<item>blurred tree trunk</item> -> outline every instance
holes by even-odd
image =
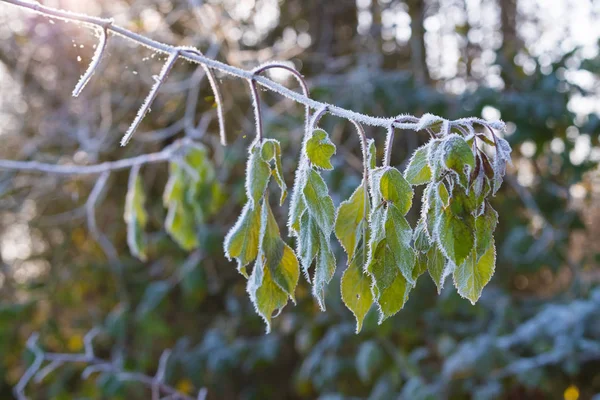
[[[426,61],[427,56],[424,35],[424,22],[426,10],[426,5],[424,0],[407,0],[407,4],[409,8],[409,13],[411,20],[411,37],[409,42],[411,51],[411,63],[414,77],[417,82],[422,84],[426,83],[430,83],[431,80]]]
[[[501,21],[501,30],[503,38],[502,44],[499,53],[500,58],[499,62],[501,66],[501,76],[507,88],[512,87],[515,81],[514,76],[514,58],[521,46],[517,33],[517,0],[498,0],[501,13],[500,17]]]

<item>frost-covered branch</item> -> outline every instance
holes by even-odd
[[[312,109],[321,109],[326,106],[328,113],[349,120],[353,120],[364,125],[375,126],[387,128],[391,125],[398,129],[419,130],[428,128],[421,117],[418,121],[400,122],[397,117],[379,117],[363,114],[337,106],[317,101],[304,94],[298,93],[268,78],[256,74],[255,70],[246,70],[229,65],[205,56],[198,49],[177,47],[156,41],[114,24],[112,24],[112,20],[94,17],[83,14],[66,11],[23,0],[0,0],[0,1],[35,11],[45,16],[101,28],[146,47],[154,51],[167,54],[171,56],[176,52],[182,58],[242,79],[251,80],[270,90]],[[503,129],[504,125],[501,121],[490,122],[477,118],[464,118],[453,121],[448,121],[440,117],[429,116],[428,120],[444,121],[449,128],[456,126],[471,126],[475,124],[487,124],[495,129]],[[215,100],[219,100],[218,91],[215,91]],[[123,143],[128,142],[125,136]]]
[[[153,398],[159,399],[162,394],[178,399],[195,400],[192,396],[182,393],[164,381],[166,365],[171,352],[167,349],[161,356],[156,374],[151,376],[138,372],[124,371],[119,363],[98,358],[94,353],[92,341],[99,332],[99,329],[93,329],[84,336],[84,353],[52,353],[43,351],[38,343],[39,335],[35,333],[31,335],[27,342],[27,348],[34,354],[34,360],[14,388],[14,394],[20,400],[26,400],[25,389],[32,379],[39,383],[48,375],[65,364],[74,363],[86,364],[87,366],[82,373],[82,378],[86,379],[96,372],[103,372],[111,374],[117,379],[121,381],[137,382],[149,388],[153,394]],[[204,387],[199,391],[197,399],[203,399],[207,395]],[[41,367],[47,362],[46,367]]]
[[[61,165],[31,161],[0,160],[0,169],[46,173],[62,175],[88,175],[101,174],[106,172],[127,169],[137,165],[149,164],[163,162],[171,160],[177,153],[182,148],[191,141],[187,139],[182,139],[166,147],[162,150],[158,152],[145,154],[130,158],[90,165],[81,166],[73,165]]]

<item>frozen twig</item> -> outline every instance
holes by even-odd
[[[167,76],[173,67],[179,57],[180,51],[176,49],[170,53],[168,58],[160,72],[157,78],[155,76],[155,82],[141,107],[138,111],[134,120],[121,140],[121,146],[124,146],[128,143],[132,136],[139,126],[145,115],[150,109],[151,106],[157,95],[160,88],[165,81]]]
[[[396,117],[377,117],[364,114],[333,105],[317,101],[305,95],[296,92],[263,76],[256,75],[254,71],[249,71],[229,65],[205,56],[197,49],[181,48],[156,41],[114,24],[110,24],[110,20],[62,10],[23,0],[0,0],[6,3],[32,10],[48,17],[99,27],[106,27],[106,30],[158,52],[167,54],[172,57],[177,52],[180,57],[232,76],[253,81],[274,92],[313,109],[319,109],[326,107],[330,114],[349,120],[353,120],[364,125],[377,126],[387,128],[391,125],[399,129],[419,130],[423,129],[419,122],[398,122]],[[476,118],[463,118],[455,121],[446,121],[446,125],[450,128],[456,125],[469,125],[485,123],[495,129],[502,129],[503,124],[500,120],[491,122]],[[128,132],[121,143],[125,144],[132,133]],[[132,124],[133,129],[138,125],[140,121],[136,124]],[[436,117],[440,120],[444,119]]]
[[[102,57],[105,48],[107,43],[107,26],[113,23],[110,19],[106,26],[99,30],[100,34],[99,41],[89,66],[85,72],[81,77],[79,81],[75,87],[72,93],[73,97],[78,97],[91,78],[98,66]]]
[[[101,359],[95,356],[92,344],[92,340],[100,331],[94,327],[84,338],[84,353],[49,353],[43,351],[38,344],[39,334],[33,333],[27,342],[27,347],[34,355],[34,360],[14,388],[14,393],[18,400],[27,400],[25,389],[28,383],[33,379],[38,383],[55,370],[68,363],[83,363],[87,365],[82,374],[82,378],[86,379],[96,372],[103,372],[113,375],[117,380],[137,382],[151,389],[154,398],[159,399],[163,394],[175,399],[194,400],[195,398],[179,391],[165,382],[166,367],[171,351],[166,349],[161,356],[156,374],[151,376],[136,372],[124,371],[118,362]],[[198,394],[198,399],[206,397],[206,388],[201,388]],[[42,367],[47,360],[48,364]]]

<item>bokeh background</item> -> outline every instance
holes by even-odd
[[[420,278],[403,311],[379,326],[373,309],[359,335],[354,334],[354,318],[339,299],[339,278],[347,260],[336,242],[339,268],[327,294],[327,313],[319,311],[304,280],[297,290],[298,305],[287,305],[268,336],[246,293],[245,280],[223,256],[222,241],[243,204],[246,148],[255,135],[247,82],[219,74],[230,146],[219,145],[214,98],[199,66],[179,61],[132,142],[123,149],[118,143],[150,88],[164,57],[112,35],[98,71],[78,99],[70,93],[90,60],[97,38],[85,27],[44,18],[0,2],[0,158],[86,165],[156,152],[185,135],[207,145],[225,195],[212,216],[194,223],[199,247],[184,252],[165,232],[162,194],[169,174],[166,162],[141,167],[146,196],[148,260],[142,263],[129,254],[123,217],[128,171],[113,172],[95,207],[98,232],[93,235],[87,225],[86,201],[99,175],[68,176],[0,170],[0,398],[13,398],[12,390],[33,358],[24,345],[32,332],[40,333],[40,345],[48,352],[75,353],[83,351],[83,337],[94,326],[104,330],[94,343],[99,357],[120,362],[126,370],[154,375],[163,349],[174,350],[165,370],[167,383],[192,396],[206,387],[209,399],[600,399],[600,177],[598,173],[600,116],[600,1],[588,0],[43,0],[43,4],[113,18],[119,24],[169,44],[197,46],[210,56],[239,67],[250,68],[272,59],[290,62],[306,76],[314,98],[365,113],[383,116],[432,113],[451,119],[470,116],[505,120],[508,126],[505,136],[513,148],[513,164],[502,189],[492,202],[500,216],[496,237],[498,252],[496,273],[475,307],[459,297],[449,281],[439,297],[427,273]],[[123,383],[108,372],[81,379],[84,364],[68,364],[26,387],[31,399],[148,399],[151,393],[137,382]],[[292,185],[303,128],[303,107],[261,90],[266,135],[283,142],[286,179]],[[322,122],[338,147],[334,171],[325,173],[335,204],[346,198],[361,180],[359,141],[350,123],[327,115]],[[397,131],[392,163],[402,169],[415,148],[427,140],[427,134]],[[385,130],[365,127],[382,153]],[[297,84],[284,73],[270,75],[291,88]],[[275,209],[284,235],[287,206]],[[418,212],[417,204],[408,216],[414,225]]]

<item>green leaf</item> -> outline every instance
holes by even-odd
[[[385,240],[394,257],[396,265],[400,270],[406,280],[410,283],[414,283],[413,276],[413,270],[415,266],[415,253],[411,245],[412,237],[412,229],[404,217],[394,205],[389,205],[385,225],[385,232],[386,236]]]
[[[367,157],[367,161],[369,168],[369,170],[372,170],[376,168],[376,152],[375,141],[372,139],[367,139],[367,149],[368,153]]]
[[[146,242],[144,232],[148,218],[144,205],[146,198],[143,187],[141,178],[138,169],[132,169],[129,179],[128,189],[126,197],[124,217],[127,227],[127,241],[130,251],[134,256],[143,261],[147,260],[146,247]]]
[[[393,253],[383,240],[378,246],[372,259],[367,269],[373,278],[373,294],[379,307],[380,316],[379,323],[382,323],[384,320],[400,311],[408,298],[408,294],[411,288],[404,277],[400,272],[397,266]]]
[[[354,314],[357,323],[356,328],[356,333],[359,333],[362,328],[364,318],[370,309],[373,303],[373,296],[371,290],[371,278],[363,269],[363,252],[362,248],[358,248],[356,255],[350,262],[341,279],[341,295],[345,305]]]
[[[336,260],[330,245],[329,239],[329,235],[325,236],[324,232],[319,232],[319,250],[317,255],[313,283],[313,295],[317,300],[322,311],[326,311],[325,302],[325,287],[330,282],[334,275],[336,267]]]
[[[329,195],[327,185],[318,173],[311,169],[308,173],[308,177],[303,190],[304,200],[311,217],[316,221],[318,227],[326,234],[330,234],[333,229],[335,214],[335,210],[333,201]]]
[[[415,228],[413,236],[414,246],[415,250],[422,253],[426,253],[430,249],[432,245],[431,241],[427,233],[426,222],[422,217],[417,224]]]
[[[178,244],[183,250],[192,250],[198,246],[198,242],[195,222],[192,212],[182,203],[173,203],[168,210],[165,224],[165,228],[167,232]]]
[[[484,209],[483,214],[476,218],[475,222],[476,230],[476,252],[478,257],[481,257],[489,247],[493,241],[493,233],[496,227],[498,220],[498,213],[492,208],[490,204],[486,201],[484,205]]]
[[[439,243],[444,253],[454,264],[459,265],[463,263],[473,248],[475,243],[474,230],[475,232],[475,219],[472,214],[473,209],[473,205],[468,196],[457,187],[456,185],[447,208],[441,210],[436,230]]]
[[[270,176],[271,176],[271,168],[268,162],[264,161],[261,156],[261,149],[259,145],[253,145],[250,150],[250,155],[248,160],[247,169],[246,185],[247,195],[252,205],[259,203],[267,188]]]
[[[431,169],[428,164],[427,159],[427,155],[429,148],[429,143],[415,150],[404,173],[405,180],[412,185],[419,185],[424,184],[430,181],[432,176]]]
[[[289,233],[292,235],[299,235],[301,227],[300,221],[303,214],[306,209],[306,205],[304,201],[304,197],[301,191],[302,185],[299,190],[295,185],[294,190],[291,199],[290,206],[290,210],[288,224]],[[296,180],[300,179],[297,175]]]
[[[324,169],[329,170],[333,169],[330,159],[336,153],[336,146],[331,142],[327,133],[321,129],[315,129],[312,134],[311,138],[306,142],[306,153],[312,165]]]
[[[413,281],[416,281],[426,270],[427,272],[427,255],[419,252],[416,257],[415,268],[413,269],[413,273],[412,277]]]
[[[363,181],[359,187],[354,192],[349,199],[341,203],[338,209],[335,225],[335,233],[337,237],[348,256],[348,260],[352,260],[357,246],[361,239],[365,228],[366,220],[369,210],[369,202],[365,200],[366,194]]]
[[[438,295],[440,294],[443,287],[444,279],[446,275],[445,270],[447,263],[447,261],[444,255],[437,246],[433,246],[427,253],[427,269],[429,273],[437,288]]]
[[[440,179],[443,172],[443,168],[441,160],[441,153],[440,149],[442,148],[441,143],[443,142],[439,139],[433,139],[428,144],[427,161],[430,168],[433,180],[436,181]]]
[[[495,267],[495,246],[492,242],[488,248],[481,257],[478,257],[476,251],[472,250],[464,262],[455,268],[454,273],[454,283],[458,291],[461,296],[470,300],[472,304],[476,303],[480,296],[484,286],[488,283],[493,275]]]
[[[383,200],[393,203],[395,205],[402,215],[404,215],[409,211],[412,204],[413,192],[412,188],[397,169],[390,167],[386,167],[381,177],[379,183],[380,192]]]
[[[468,180],[471,172],[475,167],[475,158],[470,147],[462,137],[456,134],[452,134],[444,138],[441,151],[441,159],[446,169],[456,172],[459,176]],[[460,183],[466,188],[466,183],[462,182]]]
[[[259,262],[257,262],[248,281],[247,288],[251,300],[255,307],[257,313],[262,317],[266,324],[266,333],[269,333],[271,329],[271,319],[274,312],[282,309],[288,303],[288,296],[273,279],[269,269]]]
[[[224,245],[225,255],[230,260],[236,258],[238,265],[238,271],[247,278],[248,276],[245,267],[256,259],[258,253],[261,216],[261,206],[259,205],[253,209],[250,202],[247,202],[242,211],[240,216],[225,238]]]
[[[260,246],[260,252],[261,262],[266,265],[274,282],[295,302],[294,292],[298,282],[299,276],[299,265],[295,254],[291,248],[281,239],[279,229],[277,223],[267,200],[265,198],[263,202],[260,222],[262,235]]]
[[[265,139],[262,145],[261,155],[263,160],[269,163],[273,160],[273,165],[271,168],[273,177],[281,190],[280,205],[282,205],[287,196],[287,187],[283,175],[283,170],[281,158],[281,147],[279,141],[272,139]]]
[[[319,250],[319,231],[314,220],[310,217],[308,212],[304,212],[300,220],[300,231],[297,242],[297,252],[301,262],[304,273],[308,281],[310,282],[309,273],[308,271]]]
[[[437,194],[436,183],[430,183],[425,189],[423,193],[422,202],[421,219],[425,220],[426,231],[430,239],[431,238],[435,238],[435,229],[441,210],[441,203]]]
[[[440,205],[444,208],[448,207],[450,199],[449,193],[444,182],[439,182],[437,185],[437,194]]]

